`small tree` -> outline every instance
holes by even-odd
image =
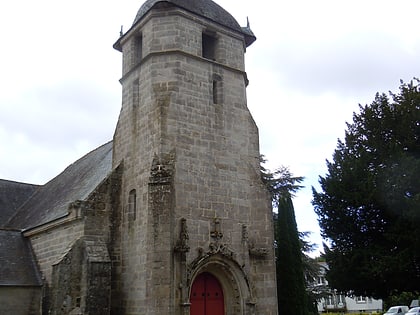
[[[262,157],[261,162],[261,173],[262,179],[271,195],[274,208],[278,210],[274,215],[275,238],[276,244],[276,263],[278,304],[279,314],[309,315],[309,306],[305,283],[304,274],[305,274],[303,260],[305,256],[302,251],[303,247],[308,251],[312,246],[308,243],[303,241],[303,234],[299,234],[297,227],[292,199],[293,195],[302,187],[298,184],[303,181],[303,177],[294,177],[287,167],[282,167],[273,173],[264,168],[263,164],[265,161]]]
[[[304,277],[304,273],[302,259],[301,245],[297,228],[292,200],[290,196],[279,198],[277,202],[278,215],[276,225],[276,237],[277,243],[276,252],[277,282],[279,314],[289,314],[304,315],[308,314],[308,304]]]
[[[312,233],[308,232],[299,232],[299,237],[301,245],[302,260],[307,297],[307,300],[309,315],[318,315],[318,300],[325,295],[321,288],[317,285],[317,281],[320,274],[320,267],[318,262],[320,258],[313,258],[308,255],[312,252],[317,248],[317,245],[306,240],[306,238]]]

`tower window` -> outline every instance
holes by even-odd
[[[213,74],[212,87],[212,93],[213,103],[216,104],[222,104],[223,102],[223,83],[222,78],[221,76],[217,74]]]
[[[132,94],[133,106],[133,110],[134,110],[135,107],[139,105],[139,93],[140,95],[139,86],[139,80],[138,78],[134,80],[132,86]],[[135,114],[133,111],[133,113],[133,118]]]
[[[142,39],[142,34],[139,34],[139,35],[135,37],[134,44],[134,58],[135,64],[139,63],[142,59],[142,50],[143,46]]]
[[[213,80],[213,102],[214,104],[218,104],[219,103],[218,98],[218,85],[216,80]]]
[[[132,190],[131,190],[129,194],[128,205],[128,221],[130,222],[136,220],[136,190],[134,189]]]
[[[214,60],[216,60],[216,48],[217,40],[215,36],[211,34],[206,33],[202,33],[202,56],[207,59]]]

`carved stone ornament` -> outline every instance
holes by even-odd
[[[173,154],[165,154],[159,157],[155,154],[152,164],[150,175],[150,184],[163,184],[168,183],[171,181],[173,170],[174,157]]]
[[[207,255],[211,256],[209,255],[221,254],[228,257],[234,257],[234,251],[229,248],[226,244],[212,242],[210,243],[209,244],[209,250],[207,254]]]
[[[245,225],[242,225],[242,241],[243,243],[247,243],[249,239],[248,230],[248,229],[247,225],[243,224]]]
[[[216,242],[223,238],[223,233],[221,231],[221,224],[219,219],[215,218],[213,222],[214,225],[214,229],[210,232],[210,236],[215,239],[216,239]]]
[[[187,219],[183,218],[181,220],[181,226],[179,239],[178,239],[175,247],[174,250],[176,252],[184,253],[189,252],[190,248],[188,244],[189,238],[188,230],[187,227],[186,220]]]
[[[249,247],[249,252],[250,256],[252,256],[258,258],[264,258],[268,256],[268,249],[263,247],[256,247],[253,245]]]
[[[88,201],[82,200],[77,200],[68,204],[68,213],[70,217],[75,218],[79,218],[85,216],[88,209],[92,207],[93,203]]]

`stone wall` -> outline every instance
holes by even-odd
[[[42,287],[32,287],[28,286],[24,287],[14,286],[0,286],[0,313],[6,315],[6,314],[15,315],[37,315],[41,314],[41,305]]]
[[[84,224],[82,220],[76,219],[62,225],[31,235],[24,234],[30,238],[31,244],[43,277],[47,283],[51,283],[52,266],[72,243],[83,235]]]
[[[87,303],[88,299],[98,299],[102,301],[98,304],[103,305],[110,313],[111,295],[111,282],[114,288],[114,299],[119,300],[119,281],[116,275],[119,271],[120,265],[119,228],[120,214],[118,213],[119,207],[120,172],[121,168],[117,167],[84,201],[75,201],[69,205],[69,211],[67,216],[58,220],[25,232],[25,236],[29,237],[42,274],[45,281],[45,289],[44,308],[50,308],[56,314],[64,314],[59,311],[68,312],[78,307],[85,309],[93,303]],[[100,262],[105,266],[98,270],[98,262],[88,264],[88,260],[95,256],[96,248],[106,251],[106,259],[102,258]],[[106,282],[109,286],[105,304],[103,295],[106,291],[104,287],[99,290],[93,287],[97,285],[102,285]],[[72,277],[67,283],[67,290],[62,289],[62,279],[68,276]],[[97,307],[99,313],[91,312],[89,314],[106,314],[104,309]],[[53,280],[53,266],[55,266],[55,282]],[[111,273],[111,259],[115,271]],[[85,246],[86,238],[89,238],[89,245]],[[78,243],[83,240],[83,247]],[[112,248],[111,255],[107,248]],[[84,253],[87,247],[90,252]],[[90,297],[86,297],[89,291]]]

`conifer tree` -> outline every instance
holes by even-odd
[[[414,292],[419,290],[420,276],[420,126],[420,83],[418,79],[407,84],[402,82],[398,94],[378,94],[370,105],[360,106],[360,113],[353,114],[353,122],[347,125],[344,141],[339,140],[331,162],[327,161],[328,173],[320,179],[321,191],[313,191],[313,201],[323,235],[329,242],[329,246],[325,248],[325,257],[330,269],[327,274],[328,283],[335,289],[357,295],[368,295],[381,298],[403,292]]]
[[[276,247],[276,262],[277,284],[278,308],[280,314],[309,315],[309,306],[304,277],[304,271],[302,259],[303,255],[302,251],[303,243],[301,243],[300,236],[297,227],[292,199],[295,193],[302,187],[299,183],[303,181],[304,177],[294,177],[287,167],[282,167],[273,173],[268,170],[262,165],[265,161],[261,156],[261,174],[262,180],[271,195],[273,205],[278,211],[274,215],[274,224]]]
[[[276,258],[278,306],[279,314],[285,314],[308,315],[308,307],[302,260],[301,246],[299,238],[292,199],[290,195],[278,199],[277,204],[278,213],[276,222],[275,231],[277,244],[276,249]]]

